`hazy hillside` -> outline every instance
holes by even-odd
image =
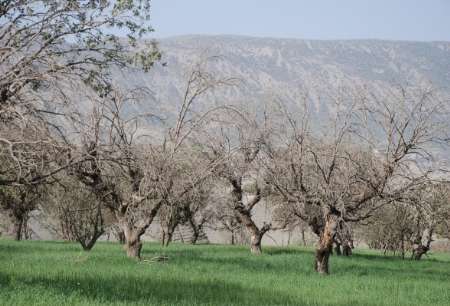
[[[276,97],[294,101],[307,92],[311,98],[311,103],[316,112],[327,111],[330,106],[326,98],[341,89],[361,85],[369,85],[376,91],[382,91],[390,86],[398,84],[415,86],[432,84],[437,88],[449,92],[450,84],[450,42],[407,42],[368,40],[346,41],[322,41],[287,39],[257,38],[233,36],[183,36],[160,40],[165,66],[158,66],[148,74],[125,71],[115,73],[118,81],[128,86],[145,85],[151,88],[158,104],[169,110],[181,99],[180,92],[185,87],[187,73],[193,65],[203,58],[218,56],[215,60],[209,61],[208,69],[220,76],[235,77],[241,79],[241,87],[216,92],[208,97],[207,103],[214,103],[214,100],[229,103],[240,101],[247,102]]]

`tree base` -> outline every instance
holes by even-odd
[[[141,259],[141,254],[142,244],[140,241],[136,241],[131,243],[126,243],[124,246],[125,250],[127,254],[127,257],[139,260]]]

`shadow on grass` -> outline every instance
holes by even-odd
[[[382,261],[387,261],[391,262],[395,261],[402,262],[414,262],[419,263],[426,262],[430,262],[449,263],[449,261],[436,258],[430,258],[430,256],[426,256],[422,258],[423,259],[419,261],[415,261],[411,259],[411,255],[406,256],[403,260],[400,256],[392,255],[390,254],[386,255],[379,253],[369,254],[359,253],[355,252],[350,258],[352,257],[361,258],[369,260]]]
[[[269,255],[312,255],[314,254],[314,250],[297,249],[291,248],[279,248],[275,249],[268,249],[263,252]]]
[[[230,271],[236,270],[243,271],[247,273],[280,273],[285,275],[298,273],[312,275],[316,275],[313,269],[313,263],[314,255],[313,250],[295,249],[269,248],[264,251],[264,255],[259,257],[244,252],[236,254],[232,253],[225,253],[224,256],[207,256],[210,252],[197,251],[192,249],[186,250],[172,250],[168,248],[165,253],[170,257],[169,263],[179,264],[193,266],[208,264],[213,268],[215,266],[230,267]],[[440,280],[444,281],[450,278],[450,273],[444,272],[439,272],[439,267],[429,266],[430,260],[418,262],[407,260],[403,260],[397,257],[384,256],[375,254],[362,254],[354,253],[351,257],[339,256],[332,256],[330,259],[331,274],[362,276],[370,275],[369,276],[385,278],[387,277],[398,278],[415,278],[425,280]],[[145,254],[146,256],[160,254],[155,250],[148,250]],[[290,255],[275,261],[270,259],[279,255]],[[446,262],[438,262],[436,263],[446,264]]]
[[[246,288],[238,284],[231,283],[220,280],[206,281],[179,279],[163,279],[139,278],[131,276],[112,278],[93,277],[51,278],[44,276],[37,277],[15,278],[15,281],[37,290],[37,292],[49,292],[68,297],[75,295],[82,297],[90,302],[99,304],[126,303],[134,304],[171,305],[259,305],[316,305],[307,302],[298,297],[285,295],[275,290],[251,288]],[[348,306],[348,303],[319,303],[325,306]],[[8,290],[9,284],[5,284],[4,289]]]

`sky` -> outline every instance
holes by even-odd
[[[450,0],[277,0],[152,0],[152,25],[155,30],[154,36],[158,38],[181,35],[194,34],[223,34],[268,37],[315,39],[378,39],[424,41],[450,41]]]

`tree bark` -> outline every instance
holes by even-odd
[[[334,238],[336,231],[336,226],[337,224],[336,217],[331,215],[327,215],[326,218],[325,225],[322,232],[320,236],[318,247],[316,248],[315,259],[315,270],[319,273],[324,275],[329,274],[329,259],[332,249]]]
[[[161,243],[161,246],[165,246],[166,234],[163,228],[161,231],[161,235],[160,239]]]
[[[320,247],[316,249],[315,260],[315,271],[321,274],[329,274],[329,259],[331,252],[331,247]]]
[[[11,231],[11,235],[14,239],[14,240],[18,241],[22,240],[23,222],[24,221],[20,218],[16,218],[18,217],[14,218]]]
[[[301,234],[303,246],[306,246],[307,245],[305,237],[305,231],[303,227],[301,230]]]
[[[126,206],[124,206],[116,212],[116,217],[118,221],[118,225],[123,231],[125,240],[124,247],[128,257],[140,260],[141,256],[141,251],[142,247],[141,236],[143,236],[147,229],[152,223],[158,211],[162,204],[162,200],[154,206],[147,217],[143,220],[141,225],[137,226],[129,221],[127,217]]]
[[[420,245],[416,247],[415,247],[413,251],[413,259],[416,260],[421,260],[422,256],[426,254],[427,253],[429,249],[426,246]]]
[[[141,259],[141,255],[142,243],[140,240],[140,237],[138,237],[134,239],[128,239],[124,245],[127,255],[129,258],[138,259],[138,260]]]
[[[346,256],[351,256],[352,254],[352,250],[351,246],[350,246],[346,244],[344,244],[342,249],[343,251],[343,255]]]
[[[195,230],[193,231],[193,235],[192,235],[190,243],[193,245],[195,245],[197,243],[199,236],[200,232],[199,234],[199,231]]]
[[[10,237],[15,240],[18,241],[22,240],[25,228],[26,218],[23,217],[19,215],[12,213],[11,212],[10,217],[11,224],[8,231],[9,238]]]
[[[260,255],[262,252],[261,244],[262,236],[260,233],[252,233],[251,238],[251,253],[255,255]]]
[[[241,187],[241,180],[236,181],[232,181],[233,190],[232,193],[234,204],[234,209],[239,220],[241,224],[245,226],[251,237],[251,243],[250,247],[251,253],[255,255],[259,255],[262,253],[261,242],[263,235],[272,227],[268,224],[264,224],[261,229],[257,226],[252,218],[251,209],[261,200],[261,194],[259,188],[256,195],[247,205],[243,205],[243,191]]]
[[[190,216],[189,220],[189,224],[192,230],[193,234],[190,241],[191,244],[196,244],[198,240],[203,227],[203,223],[201,222],[198,224],[196,224],[196,223],[192,216]]]
[[[123,230],[119,228],[119,229],[116,230],[116,238],[121,245],[125,244],[125,235]]]
[[[174,230],[170,229],[169,230],[167,233],[164,246],[167,246],[165,247],[170,246],[168,245],[172,242]]]
[[[341,256],[342,255],[341,248],[341,244],[337,242],[335,242],[335,246],[334,250],[337,256]],[[345,253],[345,245],[343,248],[343,249]]]
[[[422,235],[418,238],[416,243],[413,248],[413,252],[412,257],[415,260],[421,260],[422,256],[426,254],[431,248],[431,246],[433,231],[432,229],[427,229],[423,231]]]
[[[165,238],[163,242],[163,246],[169,246],[173,239],[173,235],[177,226],[178,226],[179,222],[177,221],[172,221],[174,222],[169,222],[171,223],[167,226],[167,230],[165,233]]]
[[[102,229],[103,230],[95,231],[93,234],[88,240],[89,241],[79,241],[81,244],[84,251],[90,251],[93,247],[99,238],[104,234],[104,230]]]
[[[141,257],[141,252],[142,246],[141,237],[145,231],[139,228],[137,228],[130,224],[128,224],[126,220],[119,220],[119,223],[123,231],[125,239],[124,248],[128,257],[139,260]]]

